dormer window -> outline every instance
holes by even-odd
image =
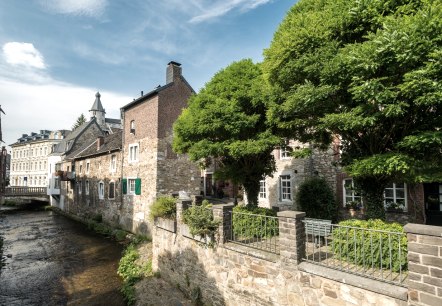
[[[131,134],[135,134],[135,120],[132,120],[130,123],[130,132]]]

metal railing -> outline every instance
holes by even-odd
[[[3,193],[7,196],[17,196],[36,195],[46,195],[47,188],[45,187],[30,187],[23,186],[19,187],[6,187],[5,189],[5,193]]]
[[[252,248],[272,253],[279,254],[280,250],[279,243],[279,222],[278,217],[238,212],[231,212],[231,216],[227,238],[228,241],[246,246]]]
[[[408,275],[407,264],[407,239],[405,233],[338,225],[329,223],[319,222],[312,220],[304,220],[306,228],[306,255],[304,259],[306,261],[354,274],[398,285],[405,286],[404,282]],[[307,230],[314,228],[317,230]]]

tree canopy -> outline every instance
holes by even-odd
[[[384,217],[383,200],[383,191],[387,183],[396,180],[420,182],[441,179],[442,139],[442,82],[442,1],[426,0],[303,0],[294,5],[275,33],[271,46],[265,50],[263,68],[266,78],[272,86],[276,94],[269,111],[269,117],[281,134],[324,147],[329,145],[333,137],[341,138],[341,161],[346,170],[361,186],[367,201],[367,214],[371,217]]]
[[[173,146],[175,151],[181,153],[188,153],[191,159],[195,161],[205,161],[212,158],[217,160],[221,166],[217,171],[217,176],[243,185],[246,192],[249,204],[257,204],[259,189],[259,181],[267,175],[271,175],[275,169],[273,157],[271,153],[279,138],[273,136],[266,123],[266,105],[269,95],[268,88],[263,80],[260,66],[247,59],[232,64],[215,74],[200,92],[190,98],[188,106],[179,117],[174,126],[174,139]]]
[[[81,114],[77,119],[73,126],[72,125],[72,129],[73,131],[79,127],[87,121],[85,116],[83,115],[85,114]]]

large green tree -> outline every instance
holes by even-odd
[[[191,159],[195,161],[202,161],[214,159],[220,163],[216,176],[229,179],[238,184],[242,184],[247,194],[248,204],[257,204],[259,189],[259,181],[267,175],[271,175],[275,168],[273,155],[271,153],[275,144],[279,142],[278,138],[272,135],[266,123],[266,105],[269,94],[268,88],[262,77],[262,72],[259,65],[247,59],[233,63],[216,74],[199,93],[190,98],[188,108],[184,110],[174,125],[174,139],[173,146],[175,151],[181,153],[188,153]]]
[[[281,134],[326,147],[336,135],[341,138],[341,161],[347,172],[354,177],[361,187],[366,200],[368,217],[384,219],[383,192],[386,185],[393,180],[420,182],[441,179],[442,128],[442,1],[430,0],[303,0],[294,5],[275,33],[271,46],[265,52],[263,70],[278,97],[270,108],[269,117]]]
[[[73,126],[72,127],[72,131],[73,131],[82,125],[86,122],[86,116],[85,118],[84,114],[81,114],[77,119]]]

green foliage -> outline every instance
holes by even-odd
[[[363,178],[362,189],[366,189],[366,183],[371,185],[369,199],[374,201],[367,207],[372,216],[382,217],[382,193],[387,181],[402,181],[415,182],[436,181],[442,177],[441,133],[442,123],[442,42],[442,1],[388,0],[384,1],[336,0],[300,0],[290,11],[277,30],[270,47],[266,50],[263,65],[265,76],[272,86],[274,97],[269,105],[268,118],[276,127],[278,134],[305,142],[311,142],[320,147],[329,146],[335,134],[341,137],[341,162],[347,173],[356,178]]]
[[[244,238],[265,237],[271,237],[279,235],[279,223],[277,218],[264,218],[267,216],[276,217],[276,211],[267,208],[244,206],[235,206],[233,209],[233,216],[232,221],[234,234],[238,237]]]
[[[158,198],[157,198],[155,202],[151,205],[149,216],[152,221],[155,217],[159,217],[169,219],[174,219],[176,215],[176,200],[174,197],[170,196],[162,196]]]
[[[317,177],[313,177],[305,180],[299,187],[296,197],[296,201],[298,209],[306,213],[306,217],[312,218],[332,220],[334,222],[336,221],[338,212],[334,193],[325,179]]]
[[[100,223],[103,221],[102,214],[98,213],[99,214],[94,214],[92,218],[93,221]]]
[[[82,125],[87,121],[85,116],[83,115],[85,114],[81,114],[77,119],[73,126],[72,127],[72,131],[73,131]]]
[[[120,242],[125,240],[127,236],[128,233],[127,232],[123,230],[117,229],[118,230],[114,230],[112,234],[116,241]]]
[[[111,236],[112,234],[112,228],[106,224],[92,220],[88,220],[87,224],[87,228],[90,230],[95,231],[95,232],[105,236]]]
[[[5,199],[4,204],[2,205],[7,206],[16,206],[18,204],[15,200]]]
[[[206,201],[208,200],[204,200],[201,206],[193,205],[183,212],[183,222],[189,226],[190,233],[195,236],[198,235],[202,237],[214,235],[216,232],[220,223],[213,219],[213,212],[211,208],[213,206]]]
[[[368,269],[373,266],[376,269],[383,268],[388,270],[391,268],[393,272],[403,271],[407,270],[407,238],[401,225],[397,223],[387,223],[377,219],[367,220],[369,221],[357,220],[349,220],[338,223],[339,225],[353,227],[351,228],[340,227],[334,229],[332,235],[333,239],[332,244],[332,248],[335,255],[338,259],[362,266]],[[389,238],[387,233],[374,231],[362,230],[360,229],[369,229],[400,233],[400,235],[391,234]]]
[[[229,179],[238,184],[242,184],[247,192],[249,204],[258,204],[259,182],[264,176],[273,174],[275,168],[273,155],[271,153],[275,145],[279,143],[280,139],[272,134],[271,127],[267,124],[266,115],[267,105],[269,98],[269,90],[263,79],[260,65],[255,64],[250,60],[242,60],[233,63],[216,74],[199,93],[190,98],[188,108],[184,110],[174,125],[174,134],[173,149],[179,153],[188,153],[191,159],[195,161],[205,161],[215,158],[220,165],[216,174],[218,178]]]
[[[139,243],[131,243],[125,250],[121,259],[120,258],[119,266],[117,271],[118,275],[123,279],[123,285],[121,291],[128,305],[134,305],[136,300],[135,299],[135,289],[134,287],[135,283],[142,279],[143,277],[152,276],[152,262],[150,261],[144,266],[139,266],[136,262],[139,257],[139,254],[136,245]]]

